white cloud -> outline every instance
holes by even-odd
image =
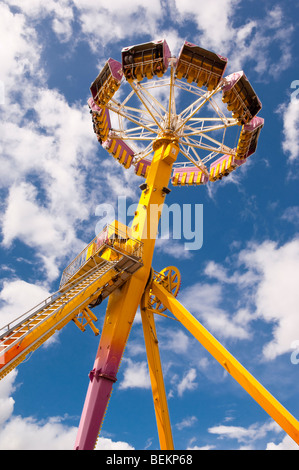
[[[12,395],[17,386],[22,386],[15,383],[18,371],[14,370],[0,381],[0,421],[1,425],[0,434],[0,450],[73,450],[77,432],[77,427],[64,424],[65,418],[61,417],[51,417],[40,421],[31,416],[27,417],[23,417],[20,415],[14,415],[14,400]],[[99,437],[95,450],[135,450],[130,444],[122,441],[113,441],[111,438]]]
[[[123,374],[123,379],[119,386],[122,390],[130,388],[143,388],[147,389],[150,388],[150,379],[147,364],[145,361],[139,362],[134,362],[130,359],[126,359],[127,366]]]
[[[283,123],[283,138],[282,147],[284,152],[288,157],[289,162],[294,162],[299,156],[299,99],[293,98],[287,103],[282,104],[278,107],[277,112],[281,115]]]
[[[269,432],[273,432],[277,434],[281,433],[281,429],[274,421],[270,421],[261,425],[260,423],[255,423],[247,428],[239,426],[229,426],[223,425],[213,426],[207,430],[212,434],[217,434],[220,438],[236,439],[240,443],[245,443],[249,445],[260,439],[265,438]]]
[[[192,367],[184,376],[180,382],[178,383],[177,388],[178,396],[182,397],[182,396],[186,390],[191,391],[197,388],[197,384],[195,380],[197,376],[196,370]]]
[[[229,67],[238,71],[247,60],[255,60],[255,70],[262,75],[269,74],[275,76],[289,66],[291,58],[290,44],[293,27],[286,22],[281,6],[275,6],[265,13],[265,17],[254,20],[248,20],[243,24],[238,24],[238,12],[241,0],[222,0],[220,9],[218,0],[212,0],[206,2],[175,0],[166,4],[159,0],[144,2],[140,0],[127,0],[125,9],[121,0],[117,0],[104,6],[91,0],[66,0],[60,1],[50,0],[46,3],[41,0],[7,0],[8,4],[18,8],[21,13],[31,20],[50,18],[53,30],[61,42],[74,40],[74,25],[80,23],[81,33],[76,32],[76,40],[80,39],[87,40],[92,50],[98,54],[98,60],[102,61],[105,57],[99,57],[99,46],[102,47],[113,41],[127,40],[136,43],[136,39],[146,31],[150,40],[165,37],[168,41],[173,53],[177,54],[183,42],[179,30],[176,25],[182,26],[193,23],[198,31],[193,36],[192,42],[197,42],[204,47],[229,57]],[[273,62],[269,49],[276,43],[276,51],[280,52],[279,60]],[[171,23],[164,27],[166,17],[171,19]]]
[[[13,14],[3,2],[0,5],[0,43],[5,46],[0,48],[0,59],[1,63],[0,78],[4,83],[5,90],[5,104],[6,104],[11,90],[15,84],[15,80],[18,76],[20,84],[20,77],[26,73],[36,71],[36,78],[41,78],[41,72],[35,68],[39,60],[39,56],[41,48],[37,40],[37,35],[34,29],[26,24],[26,20],[23,14]]]
[[[105,4],[105,6],[91,0],[74,0],[74,3],[79,13],[79,19],[81,24],[82,32],[88,40],[91,47],[95,52],[99,45],[105,45],[112,41],[118,41],[127,38],[127,40],[138,37],[141,33],[143,35],[145,31],[151,36],[151,39],[156,37],[158,32],[157,24],[162,15],[161,5],[159,0],[154,0],[150,2],[145,2],[141,0],[128,0],[124,9],[123,2],[119,0]]]
[[[17,374],[16,370],[14,370],[4,378],[2,380],[0,383],[0,425],[2,426],[10,417],[13,411],[14,405],[14,400],[11,395],[15,389],[14,382]]]
[[[56,279],[59,274],[58,268],[55,264],[55,257],[62,257],[69,249],[71,242],[79,249],[79,244],[76,240],[74,230],[64,217],[59,217],[50,211],[38,201],[36,188],[32,184],[22,183],[19,185],[15,185],[10,188],[9,195],[5,212],[3,216],[2,228],[3,240],[2,245],[7,248],[11,246],[13,240],[18,239],[27,245],[37,250],[37,255],[44,263],[49,280]]]
[[[276,444],[272,442],[268,443],[266,449],[267,450],[273,451],[274,450],[299,450],[298,444],[295,443],[293,439],[289,436],[287,434],[279,444]]]
[[[288,67],[291,60],[291,38],[294,28],[286,22],[281,6],[275,6],[270,10],[265,12],[264,17],[254,20],[248,20],[243,24],[238,25],[238,11],[241,0],[222,0],[220,9],[218,0],[212,0],[204,3],[192,0],[186,3],[182,0],[176,0],[166,5],[160,0],[145,2],[141,0],[129,0],[124,9],[121,0],[117,0],[104,6],[91,0],[66,0],[58,2],[51,0],[45,3],[40,0],[29,0],[25,2],[18,0],[8,0],[9,4],[17,7],[29,19],[39,19],[50,18],[53,30],[61,41],[73,41],[75,20],[80,24],[81,29],[80,36],[76,31],[76,40],[80,39],[87,40],[92,50],[98,54],[98,60],[103,61],[105,57],[99,57],[99,46],[102,47],[113,41],[114,43],[125,39],[135,43],[137,38],[146,31],[150,40],[165,37],[168,41],[174,54],[178,54],[184,39],[180,35],[179,29],[172,25],[164,26],[166,16],[171,18],[173,24],[181,26],[192,23],[196,26],[197,32],[191,42],[197,42],[202,46],[229,57],[229,68],[235,71],[243,68],[243,64],[248,60],[254,60],[254,68],[262,77],[268,74],[275,76]],[[280,54],[279,60],[273,62],[270,50],[274,43]]]
[[[180,302],[194,315],[201,320],[205,327],[212,331],[213,333],[225,338],[231,338],[246,339],[250,337],[250,332],[246,329],[247,325],[244,321],[245,317],[241,318],[238,311],[233,315],[227,312],[223,306],[225,304],[226,290],[219,284],[214,283],[210,284],[200,282],[185,288],[180,295]]]
[[[284,212],[282,216],[282,219],[294,224],[296,226],[298,226],[299,224],[299,206],[290,206],[292,207],[288,207]]]
[[[8,4],[14,7],[16,7],[32,20],[36,18],[40,20],[50,16],[52,20],[52,26],[53,30],[61,41],[65,41],[70,39],[72,32],[72,22],[74,17],[72,1],[70,0],[58,0],[60,1],[50,0],[44,2],[41,0],[27,0],[25,3],[21,0],[6,0]]]
[[[250,19],[243,24],[237,25],[239,8],[241,0],[222,0],[220,9],[218,0],[211,0],[205,3],[193,0],[186,3],[182,0],[174,0],[178,13],[176,17],[178,22],[191,21],[196,24],[198,35],[194,39],[188,38],[187,39],[228,58],[228,73],[243,69],[247,60],[254,61],[254,70],[264,79],[268,74],[275,77],[289,66],[291,61],[291,38],[294,28],[286,22],[281,6],[275,6],[270,10],[265,12],[265,16],[254,20]],[[274,62],[270,51],[275,43],[276,51],[280,52],[280,57]]]
[[[166,349],[173,351],[174,351],[179,354],[180,353],[185,353],[188,351],[189,345],[189,338],[183,331],[179,330],[172,331],[168,327],[166,331],[164,331],[163,335],[166,336],[163,340],[163,344],[162,344],[161,348]]]
[[[14,401],[11,395],[15,389],[14,382],[17,376],[17,372],[13,371],[1,380],[0,385],[0,420],[2,424],[0,432],[0,449],[5,450],[40,450],[55,449],[60,450],[72,448],[75,441],[76,433],[76,428],[63,425],[63,418],[57,417],[50,418],[45,421],[39,421],[32,417],[28,417],[24,418],[20,416],[13,415]]]
[[[174,240],[170,238],[158,238],[155,245],[157,251],[163,253],[167,254],[175,258],[180,259],[188,259],[192,257],[192,252],[186,249],[185,249],[183,244],[176,240]]]
[[[47,298],[50,294],[45,286],[36,284],[31,284],[19,279],[15,279],[8,281],[4,281],[2,289],[0,293],[0,325],[1,327],[7,324],[11,321],[14,320]]]
[[[191,450],[195,451],[200,450],[200,451],[202,450],[206,451],[215,449],[215,446],[211,445],[202,446],[198,446],[194,445],[196,446],[189,446],[188,445],[187,450]]]
[[[204,270],[204,274],[213,279],[215,279],[221,283],[228,284],[237,284],[245,288],[246,287],[251,285],[259,279],[257,274],[251,271],[247,271],[241,273],[237,271],[230,275],[225,267],[213,261],[209,261],[206,265]]]
[[[12,416],[5,424],[0,433],[0,449],[5,450],[71,450],[76,436],[76,427],[68,427],[63,424],[63,420],[59,417],[50,418],[47,422],[40,422],[33,417],[23,418],[20,416]]]
[[[285,353],[290,350],[292,342],[298,339],[296,335],[299,330],[298,305],[299,301],[298,281],[299,277],[299,240],[295,239],[279,247],[276,243],[270,242],[264,242],[263,244],[241,252],[240,258],[249,270],[258,274],[260,279],[256,287],[254,299],[256,307],[256,311],[259,317],[273,325],[273,338],[263,349],[265,359],[273,359],[279,355]]]
[[[281,6],[275,6],[269,11],[265,11],[265,16],[256,20],[251,20],[235,30],[235,35],[228,48],[229,52],[229,70],[234,71],[244,69],[244,64],[248,61],[254,61],[253,68],[263,80],[267,80],[269,76],[275,78],[285,70],[291,64],[291,39],[293,31],[293,27],[285,19]],[[280,54],[276,60],[273,60],[272,48],[275,44],[275,52]]]
[[[180,422],[175,425],[178,430],[181,431],[182,429],[191,427],[198,421],[196,417],[195,416],[191,416],[184,419]]]
[[[208,262],[204,270],[205,275],[218,282],[206,283],[197,283],[186,288],[180,293],[180,301],[192,313],[212,332],[225,338],[251,339],[250,325],[253,320],[261,319],[270,325],[273,340],[264,345],[263,354],[265,359],[271,360],[282,354],[291,351],[292,343],[298,339],[296,335],[299,330],[298,305],[299,301],[298,281],[299,277],[299,239],[296,238],[280,246],[272,241],[266,241],[259,245],[252,244],[227,261],[228,268],[212,261]],[[236,304],[228,314],[228,303],[233,292]],[[230,291],[230,296],[226,295]]]
[[[53,250],[54,245],[61,246],[61,232],[55,230],[54,223],[49,219],[49,214],[42,206],[38,205],[37,198],[37,191],[35,187],[27,183],[23,183],[20,185],[11,187],[10,189],[7,207],[4,217],[3,224],[3,243],[5,247],[9,247],[15,238],[20,238],[24,243],[35,247],[48,246],[48,249]]]
[[[240,0],[223,0],[221,3],[221,8],[219,8],[219,2],[216,0],[211,0],[208,2],[198,2],[198,0],[193,0],[186,2],[183,0],[175,0],[175,4],[178,11],[178,15],[179,21],[186,19],[194,21],[196,24],[201,37],[203,47],[210,47],[218,51],[219,47],[223,47],[223,44],[233,39],[234,31],[231,25],[231,18],[239,1]]]
[[[1,166],[0,183],[8,197],[2,201],[1,210],[2,239],[3,246],[10,247],[15,239],[19,239],[24,243],[36,249],[36,255],[41,260],[40,267],[44,269],[49,280],[55,280],[59,273],[59,263],[64,256],[70,256],[82,248],[82,242],[76,238],[75,227],[89,216],[99,197],[97,192],[86,185],[86,177],[94,168],[95,164],[93,156],[98,146],[92,132],[92,126],[87,105],[69,105],[63,95],[56,90],[47,89],[41,61],[41,49],[36,32],[29,25],[29,20],[21,13],[11,13],[6,6],[1,5],[0,21],[4,21],[3,30],[8,32],[3,43],[7,41],[8,47],[0,50],[0,59],[7,65],[1,69],[1,78],[5,86],[5,101],[6,111],[5,120],[1,120],[0,145],[1,151],[0,162]],[[37,14],[41,5],[38,1],[26,5]],[[106,180],[104,172],[99,179]],[[16,87],[21,81],[22,87]]]
[[[99,437],[95,450],[136,450],[129,443],[122,441],[113,441],[109,438]]]

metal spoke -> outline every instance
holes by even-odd
[[[134,83],[130,83],[131,86],[135,92],[136,95],[139,99],[150,115],[158,127],[162,130],[164,130],[163,129],[160,123],[156,118],[155,114],[151,111],[144,98],[140,92],[137,87]]]
[[[185,114],[189,113],[186,118],[183,119],[183,121],[177,131],[187,123],[204,105],[209,101],[211,97],[217,93],[220,89],[220,87],[219,87],[214,90],[210,92],[205,93],[205,95],[201,97],[186,108],[180,114],[181,119]]]
[[[172,60],[171,67],[170,85],[169,88],[169,98],[168,117],[168,127],[170,130],[171,126],[171,118],[176,115],[175,97],[174,86],[175,81],[174,74],[174,64]]]
[[[153,124],[153,122],[148,119],[141,120],[140,118],[136,117],[128,112],[126,113],[120,109],[119,109],[115,107],[109,103],[106,107],[120,116],[147,130],[150,132],[157,133],[157,132],[149,126]],[[141,114],[141,111],[138,112]],[[144,115],[144,110],[143,113]]]
[[[194,84],[177,79],[175,75],[175,60],[169,59],[170,73],[169,78],[161,78],[154,80],[145,80],[142,84],[136,81],[128,82],[131,89],[125,98],[120,103],[113,98],[107,103],[107,108],[118,116],[119,123],[118,130],[114,127],[110,130],[110,135],[117,139],[138,144],[140,149],[135,153],[134,160],[135,165],[142,159],[151,155],[153,151],[152,146],[153,139],[164,133],[171,132],[177,137],[180,147],[180,151],[184,158],[208,174],[205,163],[213,159],[220,154],[236,155],[236,151],[229,146],[225,144],[228,129],[237,126],[237,119],[225,115],[215,99],[216,94],[221,90],[221,84],[211,91],[206,91]],[[179,113],[176,109],[176,92],[193,94],[195,99]],[[165,87],[168,92],[167,103],[163,105],[155,96],[154,90]],[[205,106],[208,108],[206,114],[202,111]],[[139,102],[136,108],[136,97]]]

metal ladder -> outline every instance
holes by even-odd
[[[60,329],[77,315],[88,302],[91,296],[104,287],[99,281],[103,278],[103,276],[111,271],[110,284],[110,289],[114,278],[121,275],[114,268],[118,261],[105,261],[83,276],[64,288],[63,292],[58,291],[30,310],[5,326],[0,331],[0,379],[3,377],[25,359],[26,355],[37,348],[53,334],[56,330]],[[25,338],[37,332],[37,328],[43,330],[40,336],[25,350],[20,347]],[[5,355],[12,349],[20,348],[20,354],[16,354],[12,359],[6,362]],[[45,326],[45,323],[52,320],[48,330]],[[66,308],[73,300],[74,306],[68,309]],[[80,295],[80,299],[76,303],[76,298]],[[108,283],[106,275],[104,284]],[[94,283],[94,289],[89,289]],[[88,290],[86,297],[83,293]],[[63,315],[64,308],[67,312]]]

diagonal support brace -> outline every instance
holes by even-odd
[[[155,413],[160,445],[160,450],[174,450],[174,447],[169,414],[166,395],[162,369],[158,344],[157,334],[155,324],[153,312],[150,308],[147,308],[149,301],[149,289],[146,289],[141,300],[140,308],[147,356]]]
[[[167,308],[205,348],[253,398],[285,431],[299,446],[299,423],[271,394],[242,366],[183,306],[179,303],[177,299],[160,284],[153,280],[152,285],[152,292]]]
[[[80,330],[84,332],[87,325],[89,325],[92,330],[96,336],[99,335],[99,329],[95,326],[93,322],[98,320],[97,319],[97,318],[90,309],[86,306],[82,312],[75,317],[73,319],[74,323],[77,325]]]

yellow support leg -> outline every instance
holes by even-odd
[[[166,290],[163,286],[155,281],[152,282],[152,291],[158,298],[186,328],[211,354],[231,375],[252,397],[285,431],[299,446],[299,422],[270,394],[242,365],[213,337],[176,299],[173,295]]]
[[[159,351],[157,336],[153,312],[147,307],[148,303],[148,291],[146,291],[143,296],[140,307],[146,348],[151,384],[158,432],[160,445],[160,450],[174,450],[174,446],[173,441],[169,414],[164,383]]]
[[[154,154],[146,182],[146,188],[142,192],[132,225],[132,236],[143,243],[143,250],[142,257],[143,265],[120,289],[116,289],[109,297],[101,338],[93,369],[90,374],[90,381],[79,427],[75,448],[84,450],[93,449],[100,429],[112,390],[112,386],[115,381],[123,353],[138,306],[140,302],[149,277],[159,221],[166,193],[164,189],[168,184],[171,175],[172,165],[176,159],[179,151],[177,143],[165,138],[155,141]],[[153,207],[157,209],[153,218],[152,213]]]

